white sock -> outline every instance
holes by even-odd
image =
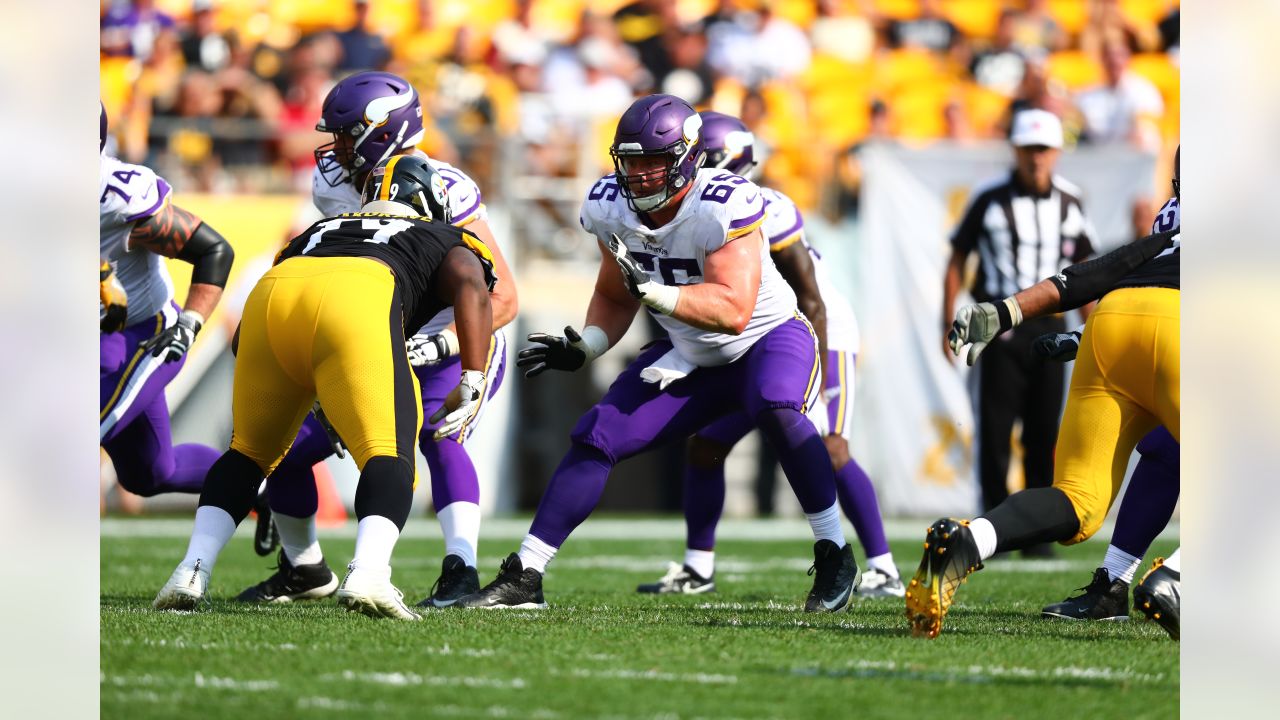
[[[1141,558],[1132,555],[1120,549],[1113,545],[1109,545],[1105,555],[1103,565],[1112,581],[1121,580],[1127,583],[1132,583],[1135,574],[1141,563]]]
[[[237,525],[231,516],[223,509],[215,506],[206,505],[197,508],[194,526],[186,555],[183,561],[183,565],[193,565],[198,559],[201,563],[201,567],[211,571],[220,552],[234,534]]]
[[[980,559],[985,560],[991,557],[996,551],[998,541],[994,527],[987,519],[979,517],[971,521],[968,526],[977,546]]]
[[[549,563],[554,557],[558,549],[551,546],[529,533],[522,542],[518,555],[523,568],[535,570],[541,574],[545,574],[546,568]]]
[[[470,567],[476,567],[478,539],[482,512],[477,504],[463,501],[458,501],[450,504],[436,513],[445,539],[445,555],[457,555]]]
[[[315,516],[300,518],[273,512],[272,517],[279,534],[285,555],[293,566],[317,564],[323,560],[323,554],[317,538]]]
[[[899,571],[894,563],[892,553],[887,553],[866,559],[869,568],[877,570],[890,577],[895,579],[899,578]]]
[[[370,515],[360,520],[358,526],[355,552],[352,564],[354,568],[375,569],[389,568],[391,555],[399,536],[399,530],[394,522],[384,516]]]
[[[714,572],[714,564],[715,552],[692,549],[686,549],[684,559],[684,564],[690,568],[700,576],[707,579],[711,578]]]
[[[1180,572],[1180,547],[1164,560],[1163,565],[1175,572]]]
[[[840,548],[844,547],[846,543],[839,511],[838,504],[833,502],[832,506],[825,510],[814,514],[805,514],[811,527],[815,540],[831,540]]]

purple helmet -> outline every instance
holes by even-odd
[[[701,118],[687,102],[672,95],[656,94],[637,99],[620,118],[610,153],[613,159],[620,189],[632,210],[639,212],[649,212],[665,206],[678,191],[690,183],[705,159],[700,140]],[[657,169],[626,172],[630,160],[646,157],[664,157],[664,166]],[[665,180],[662,190],[648,195],[637,196],[631,188],[653,180],[663,176]]]
[[[417,92],[405,79],[387,72],[360,72],[347,77],[336,84],[324,100],[321,117],[315,129],[334,135],[334,142],[323,145],[315,151],[316,161],[327,181],[334,187],[349,178],[367,172],[380,162],[404,149],[416,146],[424,135],[421,106]],[[346,172],[333,173],[338,168]]]
[[[100,99],[100,153],[104,151],[108,128],[107,119],[105,112],[105,107]]]
[[[723,169],[746,178],[757,165],[754,136],[741,120],[735,117],[714,111],[705,111],[700,114],[703,120],[702,139],[708,167]]]

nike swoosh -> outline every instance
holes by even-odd
[[[822,601],[824,606],[827,610],[833,610],[846,602],[852,590],[852,585],[846,589],[842,595],[835,600],[831,602],[824,600]]]

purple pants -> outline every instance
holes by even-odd
[[[161,313],[118,332],[100,335],[100,443],[111,459],[120,485],[128,491],[145,497],[167,492],[199,493],[208,469],[221,453],[199,443],[172,446],[169,413],[163,390],[185,364],[185,357],[170,363],[139,350],[139,345],[176,320],[178,307],[171,303]]]
[[[427,461],[431,476],[433,505],[437,511],[456,501],[479,503],[478,479],[464,444],[480,420],[489,401],[496,395],[505,377],[506,355],[505,334],[495,331],[486,368],[488,391],[473,420],[448,438],[436,442],[432,434],[440,423],[430,423],[429,417],[437,411],[450,391],[457,386],[461,378],[461,359],[456,357],[435,365],[413,368],[421,387],[424,421],[419,437],[419,446]],[[317,512],[318,502],[313,466],[334,454],[324,428],[309,414],[288,453],[266,481],[271,511],[294,517],[309,517]]]
[[[1111,544],[1129,554],[1141,558],[1171,518],[1180,493],[1180,445],[1165,428],[1160,427],[1145,436],[1136,446],[1141,456],[1119,507]]]

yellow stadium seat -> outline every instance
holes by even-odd
[[[1088,0],[1048,0],[1048,6],[1051,16],[1061,25],[1065,32],[1071,35],[1078,35],[1088,23]]]
[[[920,13],[919,0],[874,0],[873,5],[875,11],[886,18],[895,19],[912,19],[918,17]]]
[[[554,41],[566,41],[572,38],[577,32],[581,15],[587,4],[584,0],[539,0],[533,4],[532,19],[533,24],[544,32]]]
[[[811,0],[774,0],[774,12],[779,16],[788,20],[803,29],[808,29],[816,16],[816,3]]]
[[[874,68],[872,62],[854,64],[826,54],[820,53],[814,55],[809,67],[797,80],[808,93],[823,92],[829,89],[836,89],[852,87],[859,88],[869,87],[874,78]]]
[[[831,147],[838,148],[848,147],[866,134],[869,124],[869,97],[864,94],[842,90],[816,94],[809,97],[809,112],[812,126],[822,140]]]
[[[354,8],[351,0],[270,0],[270,12],[273,19],[295,26],[304,33],[327,29],[346,29],[354,23]]]
[[[892,133],[903,140],[930,140],[943,136],[945,129],[943,110],[954,93],[954,85],[943,82],[917,84],[891,96],[888,103],[890,109]]]
[[[1005,3],[1000,0],[942,0],[942,12],[966,37],[987,39],[994,36],[1001,11]]]
[[[907,86],[935,80],[946,76],[942,63],[928,50],[906,49],[889,51],[879,58],[875,64],[876,77],[875,84],[878,89],[887,93],[894,93]]]
[[[410,31],[416,27],[418,20],[418,0],[378,0],[370,6],[369,22],[372,28],[381,35],[388,38],[398,36]]]
[[[1167,100],[1170,95],[1176,93],[1180,82],[1180,71],[1165,53],[1144,53],[1132,56],[1130,68],[1133,72],[1149,80],[1161,93]]]
[[[132,58],[114,57],[105,57],[100,59],[100,97],[109,119],[119,118],[132,97],[134,86],[141,74],[141,64]]]
[[[960,89],[960,97],[974,133],[983,137],[995,136],[998,124],[1003,120],[1010,104],[1009,99],[1000,93],[967,81]]]
[[[1103,76],[1102,68],[1098,59],[1087,53],[1080,51],[1064,51],[1050,55],[1047,66],[1050,77],[1059,80],[1073,92],[1102,82]]]
[[[1132,20],[1146,24],[1155,24],[1165,17],[1172,9],[1180,4],[1175,0],[1121,0],[1121,7],[1124,14]]]

